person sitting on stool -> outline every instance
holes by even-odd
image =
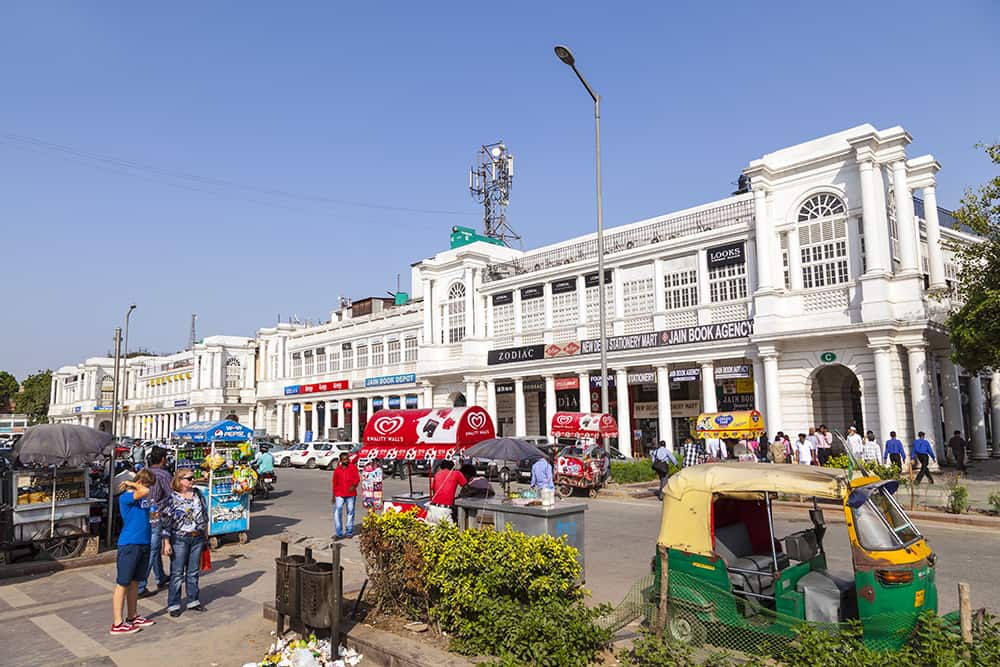
[[[929,459],[936,459],[933,448],[929,442],[924,438],[925,433],[920,431],[917,438],[913,443],[913,452],[920,464],[920,470],[915,480],[915,484],[919,484],[925,475],[931,484],[935,483],[928,469]]]

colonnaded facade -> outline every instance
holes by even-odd
[[[690,420],[699,413],[756,408],[763,413],[768,432],[796,433],[821,423],[843,431],[852,424],[885,440],[892,429],[907,443],[921,430],[942,450],[948,433],[959,429],[971,440],[974,459],[1000,453],[1000,374],[972,378],[949,360],[950,342],[943,323],[952,304],[957,267],[949,246],[977,240],[954,227],[950,214],[936,205],[935,184],[940,165],[930,156],[908,157],[909,135],[899,126],[883,130],[864,125],[764,155],[744,168],[746,187],[718,201],[605,230],[605,276],[597,274],[596,236],[590,234],[531,251],[518,251],[481,240],[461,243],[411,266],[412,297],[404,304],[371,298],[341,307],[322,326],[280,325],[259,330],[255,339],[222,347],[206,381],[222,384],[231,348],[247,353],[238,407],[254,427],[288,439],[331,437],[357,441],[373,412],[385,408],[478,404],[487,408],[505,435],[546,435],[555,410],[599,410],[599,290],[606,294],[610,403],[620,428],[619,449],[628,454],[662,439],[674,445],[690,432]],[[107,376],[108,359],[97,359],[58,372],[65,394],[54,390],[52,419],[88,417],[96,382]],[[223,415],[234,405],[221,387],[174,398]],[[89,399],[66,390],[69,378],[91,370]],[[129,374],[148,370],[130,359]],[[141,362],[163,365],[162,357]]]

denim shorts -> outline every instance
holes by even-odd
[[[133,581],[140,582],[146,579],[150,554],[150,544],[141,545],[135,544],[118,545],[117,556],[117,567],[116,584],[123,586],[129,586]]]

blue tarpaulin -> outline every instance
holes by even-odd
[[[251,440],[253,436],[253,429],[230,420],[225,420],[216,422],[192,422],[181,428],[174,431],[171,435],[172,437],[191,442],[241,442]]]

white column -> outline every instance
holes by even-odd
[[[490,415],[495,427],[497,426],[497,408],[496,399],[495,380],[488,380],[486,383],[486,393],[487,411]]]
[[[892,165],[896,220],[900,251],[900,264],[901,272],[909,272],[918,271],[920,267],[918,249],[918,241],[914,221],[912,195],[908,186],[905,161],[897,160]]]
[[[759,356],[752,359],[753,386],[754,390],[754,403],[755,409],[763,415],[767,415],[766,402],[764,387],[764,373],[762,360]],[[775,433],[773,429],[767,428],[768,432]],[[771,426],[765,422],[766,427]]]
[[[479,405],[477,393],[477,383],[472,380],[466,380],[466,398],[467,406]]]
[[[937,207],[935,186],[931,185],[923,188],[924,212],[928,249],[929,275],[929,287],[934,290],[946,287],[943,249],[941,245],[940,226]]]
[[[522,437],[526,436],[526,417],[525,406],[524,385],[523,378],[519,378],[514,379],[515,391],[515,437]]]
[[[283,439],[287,437],[284,429],[285,423],[284,415],[285,409],[285,405],[277,404],[277,422],[276,427],[277,435]]]
[[[704,413],[712,413],[717,412],[717,403],[714,373],[714,363],[710,361],[700,363],[701,369],[702,410]]]
[[[430,279],[424,278],[422,282],[423,284],[423,336],[425,344],[433,344],[435,340],[434,334],[433,317],[432,289],[433,283]]]
[[[616,388],[618,408],[617,413],[617,420],[619,433],[618,440],[618,449],[626,456],[632,456],[632,436],[630,416],[629,388],[627,380],[627,370],[619,368],[616,372]]]
[[[879,225],[882,218],[878,210],[876,195],[876,186],[873,179],[874,167],[871,159],[864,159],[859,162],[859,172],[862,197],[864,242],[865,247],[866,274],[884,274],[889,270],[888,247],[889,242],[887,230]]]
[[[964,432],[964,425],[962,416],[961,397],[956,367],[946,350],[939,358],[942,398],[945,426],[945,440],[949,439],[956,431]]]
[[[653,260],[653,286],[654,302],[653,306],[654,320],[654,330],[660,330],[666,327],[665,317],[661,315],[655,315],[664,312],[665,308],[665,298],[664,267],[663,262],[659,259]]]
[[[544,328],[548,331],[552,329],[553,325],[553,308],[552,297],[551,282],[546,282],[543,286],[543,304]]]
[[[913,433],[915,438],[920,431],[925,432],[925,438],[934,438],[934,429],[931,420],[931,410],[926,363],[926,345],[923,343],[905,344],[908,357],[911,407],[913,414]]]
[[[623,273],[620,268],[613,269],[613,286],[614,304],[604,306],[609,310],[608,315],[608,319],[614,318],[610,323],[612,326],[608,328],[609,332],[613,331],[614,335],[620,335],[624,334],[624,294]]]
[[[371,420],[375,412],[374,407],[374,396],[368,396],[366,402],[366,409],[367,421]]]
[[[583,327],[587,326],[586,282],[585,277],[581,275],[577,277],[577,288],[576,292],[577,296],[578,316],[578,326]]]
[[[782,423],[782,416],[780,400],[780,392],[778,366],[778,354],[776,350],[761,351],[763,366],[764,387],[766,412],[765,419],[765,427],[771,436],[779,430],[792,430]]]
[[[347,430],[347,426],[345,423],[345,418],[344,399],[338,400],[337,410],[338,420],[337,418],[338,429],[343,429],[346,434]]]
[[[984,397],[980,378],[978,374],[971,374],[969,381],[969,407],[971,428],[970,441],[971,439],[972,460],[983,460],[988,458],[985,422],[985,414]]]
[[[475,293],[473,277],[473,269],[470,267],[465,267],[463,273],[463,281],[465,288],[465,323],[466,337],[474,337],[476,328],[475,323],[476,312],[475,311]]]
[[[351,442],[360,442],[361,440],[360,426],[361,422],[361,415],[357,413],[359,412],[358,399],[351,399]]]
[[[519,336],[522,331],[521,295],[520,289],[514,289],[513,292],[514,327],[514,334]]]
[[[756,188],[753,192],[754,196],[755,216],[755,245],[757,261],[758,290],[772,290],[775,285],[771,264],[775,261],[771,249],[774,230],[767,211],[766,190]]]
[[[588,372],[579,374],[579,411],[582,413],[591,412],[590,384],[590,376]]]
[[[657,399],[658,427],[659,439],[664,441],[669,450],[673,452],[674,446],[674,440],[672,428],[671,401],[670,397],[669,378],[668,368],[665,366],[656,366],[657,388]]]
[[[992,456],[996,458],[1000,457],[1000,371],[994,371],[991,376],[990,389],[991,417],[992,447]]]
[[[883,444],[889,437],[890,431],[900,431],[898,414],[893,381],[892,358],[893,346],[886,342],[872,343],[875,366],[876,391],[879,416],[880,440]],[[910,443],[904,443],[908,452]]]
[[[799,290],[803,289],[803,285],[800,242],[799,231],[798,226],[794,226],[787,234],[787,246],[789,269],[789,286],[791,290]]]
[[[555,378],[551,375],[544,376],[545,386],[545,401],[546,405],[545,424],[545,430],[547,437],[551,438],[551,423],[557,407],[557,402],[555,386]]]

